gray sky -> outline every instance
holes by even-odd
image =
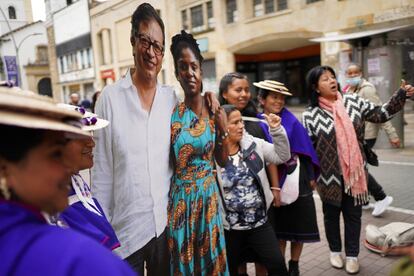
[[[44,0],[31,0],[32,4],[33,18],[34,21],[41,20],[45,21],[45,5]]]

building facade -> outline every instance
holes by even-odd
[[[31,0],[0,0],[0,35],[2,35],[25,25],[33,22]]]
[[[1,0],[0,5],[0,79],[12,81],[16,85],[35,92],[46,95],[51,95],[50,79],[48,62],[46,29],[41,21],[33,22],[32,17],[32,10],[30,0],[13,0],[15,1]]]
[[[409,37],[414,15],[414,1],[410,0],[392,1],[384,0],[204,0],[178,0],[174,1],[150,1],[160,12],[166,27],[166,51],[163,66],[162,81],[179,87],[175,79],[172,59],[169,49],[171,37],[182,29],[191,32],[197,39],[205,59],[203,70],[205,90],[217,91],[218,83],[225,72],[238,71],[246,74],[251,82],[266,79],[274,79],[285,83],[294,94],[289,100],[290,104],[306,103],[305,79],[307,71],[316,65],[325,64],[333,66],[338,72],[340,81],[343,82],[344,68],[350,61],[363,62],[367,61],[369,47],[388,47],[393,52],[398,52],[409,60],[413,56]],[[130,25],[129,18],[137,6],[144,1],[113,0],[91,9],[92,40],[96,61],[96,81],[101,87],[114,79],[118,79],[133,62],[129,40]],[[410,62],[404,62],[405,77],[410,80]],[[358,39],[344,39],[343,35],[357,33]],[[404,54],[400,51],[394,51],[394,46],[401,49],[405,47]],[[329,36],[332,40],[317,40]],[[369,64],[377,64],[375,60]],[[387,74],[381,71],[377,74]],[[256,89],[252,87],[253,94]]]
[[[75,93],[79,93],[82,100],[86,99],[90,100],[95,91],[94,83],[95,79],[94,61],[92,48],[90,28],[89,3],[91,1],[85,0],[70,1],[68,0],[58,0],[54,1],[46,0],[46,23],[49,42],[50,71],[52,76],[53,90],[54,98],[59,101],[68,102],[70,94]]]
[[[132,14],[139,5],[144,2],[149,2],[158,11],[164,22],[171,22],[165,16],[165,10],[164,1],[142,1],[134,0],[130,1],[120,0],[115,0],[102,3],[91,8],[90,12],[91,20],[91,32],[92,42],[95,59],[95,73],[96,79],[95,81],[97,89],[100,90],[106,85],[111,83],[125,74],[129,68],[134,65],[130,41],[131,23],[130,23]],[[166,81],[165,77],[166,74],[164,68],[160,75],[160,82],[165,83]],[[163,69],[167,61],[164,60]]]

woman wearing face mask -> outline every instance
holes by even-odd
[[[43,215],[55,215],[65,209],[68,204],[68,194],[70,190],[70,177],[73,172],[64,157],[65,145],[68,137],[86,137],[90,135],[80,129],[80,122],[81,116],[75,112],[63,110],[55,105],[50,99],[30,93],[1,89],[0,94],[0,151],[0,244],[0,258],[3,262],[0,266],[0,275],[29,275],[33,274],[44,275],[134,275],[129,267],[113,254],[91,239],[70,229],[62,229],[48,224]]]
[[[284,129],[280,124],[280,119],[276,114],[265,115],[270,128],[270,134],[274,144],[252,136],[244,131],[244,124],[240,111],[232,105],[224,105],[228,120],[227,127],[229,134],[227,144],[229,156],[225,166],[217,166],[217,176],[221,192],[221,197],[224,209],[223,218],[225,229],[228,260],[231,275],[238,275],[237,270],[242,258],[242,249],[247,248],[253,251],[257,261],[266,267],[268,275],[287,275],[285,262],[278,248],[278,242],[268,218],[268,211],[273,201],[273,196],[265,170],[265,163],[282,164],[290,158],[289,143]]]
[[[175,74],[185,94],[184,101],[178,104],[174,109],[171,120],[171,148],[174,164],[174,172],[170,189],[170,201],[168,205],[168,228],[167,232],[168,244],[171,255],[171,275],[228,275],[224,234],[221,217],[219,213],[219,198],[214,169],[214,160],[221,165],[227,160],[227,150],[225,146],[227,138],[225,113],[219,106],[213,115],[207,107],[206,99],[202,95],[202,72],[201,68],[203,59],[196,41],[191,34],[182,31],[172,38],[171,51],[174,60]]]
[[[382,103],[377,93],[374,85],[370,83],[362,77],[362,72],[360,66],[356,64],[350,64],[347,69],[346,74],[347,80],[347,84],[344,88],[344,92],[350,94],[354,93],[363,98],[368,100],[377,105],[381,105]],[[365,122],[365,128],[364,137],[366,144],[369,148],[373,148],[376,142],[380,127],[388,134],[389,141],[392,146],[397,148],[400,147],[400,140],[396,131],[391,122],[389,121],[381,124],[377,124],[369,122]],[[369,192],[374,198],[376,202],[372,214],[374,216],[380,216],[393,201],[392,197],[386,195],[382,187],[370,173],[368,175],[368,188]]]
[[[253,84],[260,89],[259,96],[259,101],[263,109],[264,115],[275,114],[281,117],[282,125],[286,130],[289,140],[291,155],[291,159],[287,162],[278,166],[280,187],[284,185],[288,174],[294,174],[295,170],[300,170],[296,179],[299,187],[299,195],[297,200],[290,204],[278,208],[274,208],[274,226],[275,232],[278,238],[281,252],[285,256],[286,247],[287,241],[290,241],[290,251],[289,272],[290,276],[299,276],[299,260],[303,247],[304,243],[316,242],[320,241],[319,233],[317,223],[315,206],[313,196],[313,190],[316,185],[315,181],[319,173],[319,162],[312,144],[306,130],[296,117],[285,106],[285,97],[292,95],[283,84],[275,81],[267,80]],[[261,122],[266,130],[267,141],[272,142],[271,136],[268,130],[267,124]]]
[[[80,171],[92,168],[93,164],[93,156],[92,152],[95,145],[94,139],[90,136],[82,139],[73,139],[67,142],[64,153],[66,159],[76,173],[71,176],[71,189],[69,195],[69,207],[67,208],[56,217],[51,217],[51,223],[64,227],[69,227],[82,233],[94,239],[99,242],[107,248],[113,250],[120,246],[118,239],[112,227],[108,221],[100,205],[96,199],[92,197],[90,187],[78,172]],[[76,107],[72,105],[60,104],[58,106],[65,109],[79,112],[82,116],[82,130],[92,133],[94,131],[108,126],[109,122],[99,118],[94,114],[86,111],[82,108]]]
[[[317,190],[322,201],[326,236],[330,247],[330,262],[333,267],[340,269],[345,265],[341,256],[340,217],[341,212],[344,218],[345,234],[345,247],[346,259],[345,270],[351,274],[359,273],[359,264],[358,260],[361,224],[361,207],[368,199],[366,162],[363,149],[364,135],[364,125],[365,121],[380,123],[387,121],[403,107],[407,95],[412,95],[414,91],[413,86],[403,84],[399,90],[394,94],[386,104],[378,106],[354,94],[341,95],[334,70],[328,66],[318,66],[311,69],[307,75],[307,83],[311,104],[303,114],[303,123],[313,143],[320,162],[320,175],[317,181]]]

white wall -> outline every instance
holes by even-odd
[[[20,85],[23,89],[27,89],[28,85],[25,71],[24,66],[30,63],[34,63],[36,60],[36,46],[41,45],[47,45],[47,39],[46,30],[43,22],[37,22],[27,27],[13,33],[17,47],[20,43],[19,51],[19,55],[21,78],[22,84]],[[1,57],[6,56],[16,56],[15,48],[10,35],[4,37],[5,41],[0,44],[0,49]],[[41,33],[41,35],[29,36],[28,38],[27,36],[34,33]],[[4,73],[7,79],[7,72]],[[25,40],[22,42],[23,38]]]
[[[25,12],[24,0],[1,0],[0,3],[0,8],[3,10],[4,14],[9,22],[12,30],[22,26],[26,24],[27,20]],[[0,12],[0,35],[4,34],[10,31],[5,20],[4,16]],[[8,7],[12,5],[15,9],[16,13],[16,19],[9,19]]]
[[[90,22],[88,4],[87,0],[80,0],[65,8],[55,13],[53,16],[54,25],[55,41],[56,44],[60,44],[67,41],[85,34],[90,33]]]

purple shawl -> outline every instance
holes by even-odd
[[[29,206],[23,205],[21,203],[11,202],[0,199],[0,275],[117,275],[131,276],[135,274],[126,263],[112,253],[97,242],[71,229],[65,229],[47,224],[41,213]]]
[[[305,156],[311,159],[315,175],[315,179],[318,177],[320,168],[319,161],[318,159],[312,143],[308,135],[306,130],[300,122],[287,108],[283,108],[280,114],[277,114],[281,117],[282,125],[285,129],[287,133],[290,145],[290,149],[293,157],[294,154],[301,155]],[[287,172],[287,168],[286,163],[290,163],[290,160],[284,164],[278,165],[279,183],[280,187],[283,187],[284,182],[286,178]],[[259,122],[266,136],[266,140],[272,143],[272,138],[269,132],[268,125],[263,122]],[[264,119],[263,114],[258,114],[258,118]]]

